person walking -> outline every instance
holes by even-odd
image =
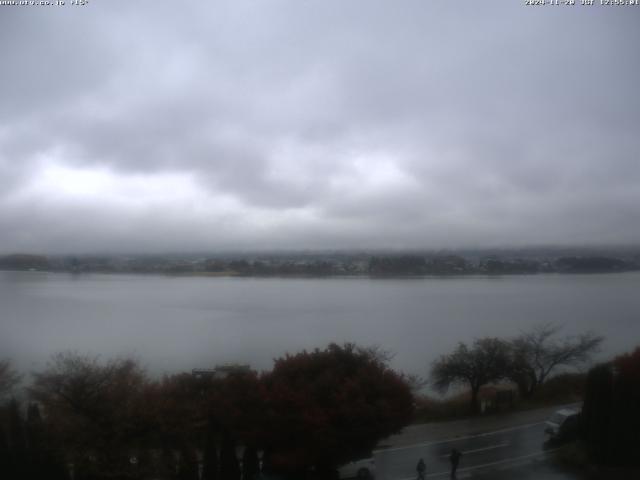
[[[421,457],[416,467],[416,469],[418,474],[417,479],[420,480],[425,480],[425,478],[426,466],[424,461]]]
[[[456,449],[454,448],[453,448],[449,457],[451,464],[451,476],[452,478],[456,478],[456,473],[462,453]]]

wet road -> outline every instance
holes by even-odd
[[[544,421],[555,408],[512,416],[514,422],[529,420],[529,423],[515,423],[509,426],[499,420],[495,423],[481,419],[462,422],[453,422],[449,433],[446,423],[436,426],[436,432],[432,429],[416,427],[386,442],[374,454],[376,465],[376,480],[416,480],[416,465],[419,459],[423,458],[427,467],[426,478],[449,478],[451,469],[449,457],[452,448],[457,448],[463,455],[459,464],[457,478],[526,478],[530,472],[537,471],[535,478],[572,479],[577,478],[570,474],[557,471],[550,463],[548,454],[553,452],[545,447]]]
[[[454,447],[463,454],[458,469],[458,477],[462,478],[464,473],[528,460],[544,455],[544,426],[541,422],[496,431],[466,436],[380,450],[376,451],[375,456],[378,480],[413,480],[417,477],[415,468],[419,458],[423,458],[427,466],[426,478],[446,478],[450,473],[449,454]]]

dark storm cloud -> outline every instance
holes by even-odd
[[[640,241],[640,222],[634,206],[640,199],[638,57],[632,52],[640,37],[636,25],[640,9],[595,7],[529,8],[514,2],[457,2],[443,6],[421,2],[218,2],[214,5],[104,1],[83,8],[2,8],[0,36],[4,48],[0,119],[0,225],[3,250],[187,249],[244,247],[424,247],[540,243],[628,243]]]

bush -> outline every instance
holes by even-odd
[[[578,402],[582,400],[585,390],[586,374],[580,373],[564,373],[551,378],[539,387],[530,402],[532,406],[545,405],[553,405],[563,403],[567,403]]]
[[[469,407],[470,397],[469,393],[463,393],[443,400],[438,399],[425,395],[421,396],[416,399],[416,407],[414,417],[414,422],[419,423],[425,423],[435,421],[443,421],[454,418],[469,416]]]

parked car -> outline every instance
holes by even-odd
[[[574,439],[578,434],[580,418],[580,411],[573,409],[562,409],[553,413],[551,417],[545,422],[546,426],[545,431],[550,441],[568,441]]]
[[[375,478],[375,462],[373,458],[364,458],[345,464],[338,468],[339,479],[346,479],[371,480]]]

